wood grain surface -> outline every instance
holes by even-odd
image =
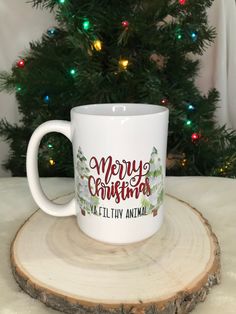
[[[77,225],[75,217],[58,218],[47,215],[38,209],[23,225],[18,232],[11,246],[11,261],[13,273],[15,278],[23,290],[47,305],[62,312],[76,314],[95,313],[106,314],[110,313],[129,314],[160,314],[189,313],[198,302],[204,301],[212,286],[220,282],[220,252],[218,242],[209,224],[200,213],[189,205],[171,196],[166,196],[165,205],[165,219],[162,227],[155,235],[148,239],[138,243],[120,246],[107,244],[93,240],[81,232]],[[63,203],[68,197],[65,197],[60,199]]]

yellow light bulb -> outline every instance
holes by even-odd
[[[99,40],[95,40],[93,43],[93,45],[96,51],[101,51],[102,49],[102,42]]]
[[[181,166],[184,167],[186,166],[187,160],[186,158],[185,158],[181,160]]]
[[[53,166],[55,165],[55,161],[52,159],[50,159],[49,162],[50,165]]]
[[[124,70],[126,70],[128,66],[129,62],[127,59],[121,59],[119,62],[119,66]]]

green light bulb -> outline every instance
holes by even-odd
[[[83,28],[84,30],[88,30],[90,28],[90,24],[89,20],[86,19],[83,23]]]
[[[179,40],[181,40],[183,36],[183,34],[181,28],[178,28],[176,31],[176,38]]]
[[[71,68],[69,72],[71,76],[75,76],[77,72],[76,69],[72,68],[72,70]]]
[[[61,4],[64,4],[65,2],[65,0],[59,0],[60,5]]]
[[[186,123],[187,126],[189,126],[193,123],[192,122],[191,120],[187,120]]]

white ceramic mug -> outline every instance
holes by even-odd
[[[30,189],[34,199],[40,208],[48,214],[55,216],[66,216],[75,215],[80,229],[89,236],[100,241],[117,244],[125,244],[143,240],[153,235],[161,226],[163,219],[163,207],[165,168],[169,110],[166,108],[156,105],[130,104],[95,104],[76,107],[71,110],[71,122],[56,120],[45,122],[36,129],[29,142],[27,154],[27,175]],[[66,205],[58,205],[48,200],[41,188],[38,174],[37,157],[40,141],[44,135],[50,132],[58,132],[63,134],[72,141],[75,176],[75,198]]]

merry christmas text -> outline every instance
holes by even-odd
[[[138,199],[140,194],[149,196],[151,192],[149,181],[148,177],[145,177],[150,169],[150,165],[149,162],[137,161],[135,160],[131,161],[127,161],[123,159],[122,161],[117,160],[113,160],[112,156],[108,156],[105,160],[104,156],[99,162],[94,155],[90,160],[89,165],[91,169],[94,169],[99,177],[90,175],[88,179],[88,185],[91,196],[96,196],[102,199],[109,199],[114,198],[116,203],[120,203],[121,200],[125,200],[132,197]]]

